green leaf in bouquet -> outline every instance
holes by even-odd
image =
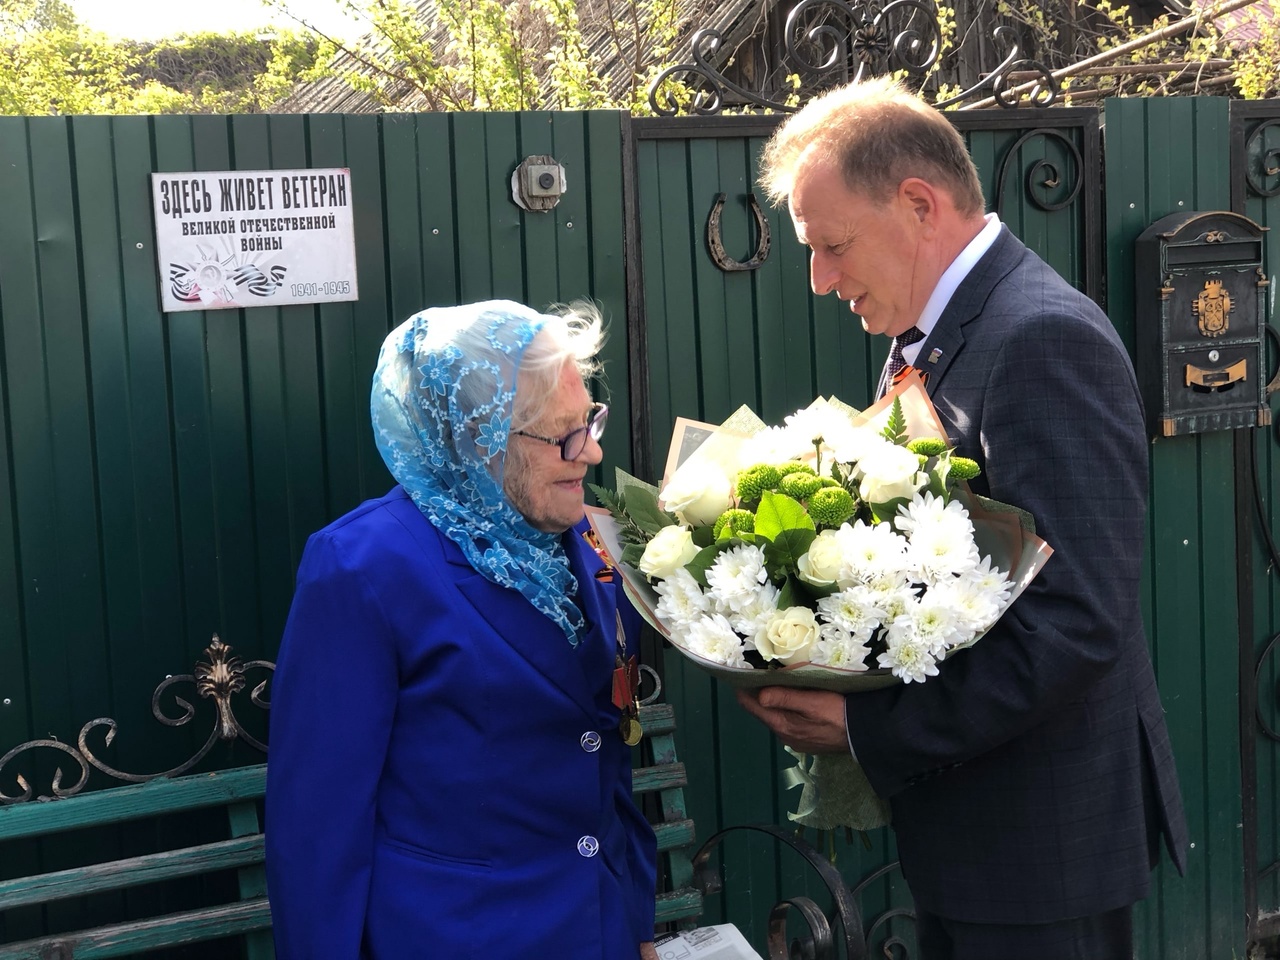
[[[817,602],[821,599],[839,592],[841,587],[836,583],[818,585],[796,577],[788,579],[796,602],[792,605],[808,606],[816,609]]]
[[[627,518],[625,509],[624,498],[617,493],[605,487],[592,483],[588,483],[588,487],[601,505],[605,507],[615,519],[621,522],[625,522]]]
[[[704,548],[684,567],[702,587],[707,587],[706,573],[715,562],[720,553],[736,545],[741,541],[719,541]]]
[[[899,445],[905,445],[908,439],[906,434],[907,422],[903,409],[900,396],[896,396],[893,401],[889,418],[881,434],[886,440]]]
[[[789,530],[806,530],[816,533],[816,527],[801,503],[783,494],[765,491],[755,517],[755,534],[768,540],[774,540],[783,532]]]
[[[696,527],[691,530],[691,538],[693,543],[700,548],[704,548],[709,546],[716,542],[716,538],[712,527],[704,526],[702,527]]]
[[[879,523],[891,521],[897,516],[899,507],[910,502],[910,498],[898,497],[882,503],[868,503],[874,523]]]
[[[627,544],[623,549],[619,560],[623,563],[638,570],[640,561],[643,556],[645,549],[645,544]]]
[[[664,527],[675,524],[676,520],[659,506],[656,493],[639,486],[629,486],[624,493],[625,512],[641,529],[652,536]]]
[[[816,536],[816,531],[812,529],[793,529],[782,530],[772,541],[764,544],[763,550],[768,568],[772,571],[784,568],[790,570],[796,569],[799,559],[806,553]]]
[[[936,457],[931,458],[924,471],[930,480],[927,491],[940,498],[949,499],[948,491],[951,468],[949,452],[945,451]]]
[[[776,606],[778,610],[786,610],[799,604],[796,598],[796,578],[789,575],[784,582],[779,592]]]

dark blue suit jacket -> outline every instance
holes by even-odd
[[[960,454],[977,459],[983,469],[974,491],[1027,509],[1054,553],[1028,590],[978,644],[951,657],[929,681],[846,698],[851,743],[874,788],[890,801],[902,868],[918,904],[941,917],[984,923],[1036,923],[1094,914],[1144,898],[1161,833],[1179,870],[1184,864],[1187,836],[1172,753],[1145,639],[1138,598],[1146,515],[1148,453],[1141,403],[1129,357],[1105,314],[1005,230],[964,280],[921,349],[918,362],[939,415]]]
[[[590,631],[576,647],[520,594],[483,579],[398,487],[310,537],[273,682],[267,797],[267,868],[277,952],[281,960],[429,957],[489,959],[556,955],[594,960],[635,960],[638,944],[653,937],[656,850],[652,831],[631,800],[630,749],[622,741],[611,696],[615,649],[615,588],[593,578],[602,563],[575,530],[564,536]]]

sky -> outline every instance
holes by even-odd
[[[206,31],[250,30],[265,25],[298,26],[287,17],[265,6],[261,0],[219,0],[215,2],[197,3],[190,0],[68,0],[81,23],[119,39],[154,40],[179,34]],[[291,9],[331,35],[349,39],[364,33],[358,23],[343,13],[340,0],[287,0]]]

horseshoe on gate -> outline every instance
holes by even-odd
[[[707,223],[707,242],[712,259],[721,270],[728,272],[755,270],[766,260],[770,250],[770,229],[764,213],[757,201],[754,193],[747,193],[747,201],[755,221],[758,240],[756,250],[752,257],[745,261],[734,260],[725,251],[721,231],[721,213],[727,198],[726,193],[718,193]]]

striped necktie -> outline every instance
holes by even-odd
[[[894,378],[907,366],[903,351],[905,347],[918,342],[924,338],[925,334],[917,328],[913,326],[893,339],[889,356],[881,382],[881,387],[877,395],[882,396],[890,389],[894,382]]]

